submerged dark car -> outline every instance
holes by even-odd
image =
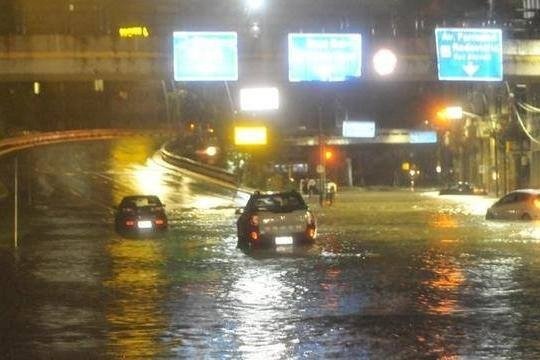
[[[463,181],[458,181],[447,186],[439,191],[439,195],[484,195],[487,193],[482,189],[476,188],[473,184]]]
[[[168,226],[168,221],[163,204],[157,196],[151,195],[136,195],[123,198],[118,207],[115,219],[115,227],[117,232],[122,233],[129,233],[134,234],[152,232],[158,232],[166,230]]]
[[[237,221],[238,240],[240,245],[256,247],[263,246],[292,245],[311,242],[316,238],[317,229],[315,217],[309,210],[301,195],[295,191],[287,192],[255,193],[251,196]]]

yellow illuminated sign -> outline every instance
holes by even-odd
[[[147,37],[149,36],[149,32],[147,28],[145,27],[128,27],[124,28],[119,28],[119,33],[120,37],[124,38],[133,37]]]
[[[409,171],[410,169],[410,163],[406,162],[402,163],[402,170],[405,171]]]
[[[235,145],[267,145],[267,128],[263,126],[257,127],[235,127]]]

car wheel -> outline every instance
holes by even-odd
[[[532,218],[528,213],[524,213],[521,217],[521,220],[527,221],[531,221],[532,219]]]

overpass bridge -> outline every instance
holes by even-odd
[[[116,36],[25,35],[0,36],[0,82],[13,81],[92,81],[97,79],[107,81],[127,81],[163,80],[172,78],[172,38],[155,36],[146,38],[120,38]],[[437,81],[436,51],[434,37],[402,39],[373,39],[368,42],[365,57],[369,58],[371,53],[382,46],[391,47],[400,55],[399,64],[395,72],[387,81]],[[540,75],[540,40],[529,40],[507,39],[503,43],[504,57],[504,74],[506,79],[522,79],[532,81]],[[286,46],[282,52],[268,53],[257,51],[240,53],[241,74],[248,75],[254,72],[278,81],[287,82],[287,75],[283,65],[287,63]],[[380,80],[370,68],[371,61],[365,61],[365,70],[361,80]]]

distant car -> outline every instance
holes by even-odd
[[[478,188],[468,182],[459,181],[454,183],[453,183],[444,188],[440,190],[439,194],[442,195],[486,195],[486,191],[484,189]]]
[[[115,227],[118,232],[123,233],[132,233],[132,234],[148,232],[157,232],[166,230],[168,226],[168,220],[162,203],[158,197],[153,195],[136,195],[124,197],[117,208],[115,219]]]
[[[317,232],[316,219],[309,209],[301,195],[295,191],[262,193],[257,192],[250,196],[248,201],[237,221],[238,240],[240,245],[253,247],[283,245],[292,245],[311,242],[315,239]]]
[[[488,209],[486,213],[486,219],[523,220],[535,220],[540,218],[540,190],[536,189],[524,189],[512,191],[501,198]]]

